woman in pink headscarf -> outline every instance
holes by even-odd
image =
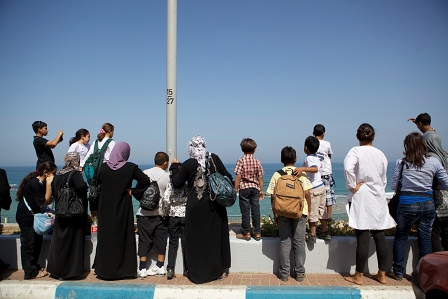
[[[136,246],[134,228],[134,218],[132,202],[132,195],[138,199],[142,196],[145,189],[149,186],[150,180],[139,168],[136,164],[127,161],[130,155],[130,146],[124,142],[117,142],[114,147],[110,155],[109,160],[101,165],[98,179],[101,186],[101,193],[98,205],[98,241],[95,262],[95,272],[99,278],[110,280],[131,277],[136,277],[137,271]],[[137,181],[135,188],[131,188],[133,179]]]

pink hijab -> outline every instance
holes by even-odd
[[[117,170],[121,168],[126,163],[129,158],[130,154],[130,145],[125,142],[117,142],[112,150],[108,161],[106,162],[111,169],[113,170]]]

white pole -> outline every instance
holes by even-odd
[[[170,160],[177,157],[177,0],[167,0],[167,73],[166,102],[167,106],[166,115],[166,149],[169,156]]]

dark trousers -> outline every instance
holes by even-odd
[[[432,252],[447,251],[448,249],[448,220],[442,221],[438,220],[437,216],[434,221],[432,230],[431,234]]]
[[[175,269],[176,260],[177,256],[179,241],[179,236],[181,239],[181,246],[184,272],[187,270],[185,262],[185,217],[170,217],[169,222],[168,228],[169,234],[169,239],[168,260],[167,269]]]
[[[356,259],[356,271],[362,273],[364,272],[366,262],[367,262],[369,250],[370,236],[372,234],[375,243],[378,263],[378,269],[382,271],[386,271],[387,266],[388,252],[388,247],[386,242],[385,235],[383,230],[355,230],[357,240]]]
[[[259,201],[260,191],[255,188],[248,188],[244,189],[239,189],[239,199],[240,209],[242,216],[242,234],[248,234],[250,231],[250,219],[252,215],[252,224],[254,228],[254,234],[261,234],[260,221],[260,208]]]
[[[22,267],[24,271],[24,279],[30,279],[38,275],[39,271],[41,268],[38,263],[38,259],[40,255],[42,246],[43,236],[35,233],[33,227],[24,227],[20,226],[21,256]]]

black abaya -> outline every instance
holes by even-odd
[[[96,251],[95,266],[95,271],[98,276],[105,279],[117,279],[129,277],[135,277],[137,273],[136,242],[134,230],[134,218],[132,202],[132,196],[128,194],[127,190],[131,189],[133,179],[138,182],[135,188],[132,188],[133,195],[138,199],[149,184],[150,180],[134,163],[128,162],[117,170],[113,170],[105,163],[102,164],[99,176],[99,182],[101,185],[101,193],[98,206],[98,242]]]
[[[50,247],[50,251],[47,268],[47,271],[56,277],[61,279],[76,277],[83,274],[84,270],[84,250],[85,234],[87,219],[87,186],[82,176],[81,172],[76,171],[72,176],[69,183],[70,187],[74,187],[79,197],[82,198],[85,211],[84,216],[69,218],[61,218],[56,215],[53,231]],[[69,173],[61,175],[55,175],[52,184],[52,193],[55,198],[58,190],[63,187],[68,178]],[[59,204],[56,199],[55,205]]]
[[[198,193],[195,187],[195,178],[197,182],[199,176],[197,174],[202,172],[197,160],[190,158],[183,163],[178,171],[176,163],[171,166],[173,185],[179,188],[188,181],[189,193],[186,206],[185,225],[185,260],[189,275],[191,281],[195,283],[204,283],[212,281],[222,276],[225,270],[231,267],[231,262],[229,232],[227,214],[226,208],[211,200],[210,199],[208,184],[203,192]],[[218,172],[233,179],[225,168],[218,156],[212,154]]]

